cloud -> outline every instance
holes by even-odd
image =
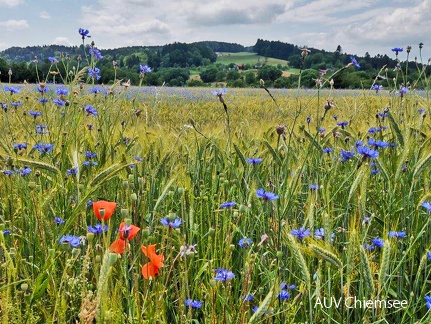
[[[0,7],[14,7],[20,5],[24,3],[24,0],[0,0]]]
[[[59,37],[56,37],[52,43],[52,44],[68,46],[72,46],[75,44],[73,44],[69,41],[67,37],[57,36]]]
[[[5,28],[8,31],[13,31],[25,29],[30,27],[29,26],[26,20],[8,20],[6,21],[0,22],[0,26]]]
[[[45,11],[42,11],[39,13],[39,17],[43,19],[51,19],[51,17],[49,13]]]

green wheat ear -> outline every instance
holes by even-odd
[[[366,290],[367,296],[372,297],[370,296],[374,296],[375,289],[374,286],[373,277],[370,264],[369,259],[364,247],[361,244],[359,247],[360,269],[362,278],[364,281],[364,285]]]
[[[296,263],[299,269],[301,278],[306,285],[308,290],[311,286],[311,277],[307,264],[298,244],[295,238],[290,234],[285,232],[287,231],[285,228],[284,234],[285,237],[288,241],[288,245],[294,257]]]
[[[328,262],[338,269],[342,270],[342,261],[338,258],[336,254],[332,252],[327,249],[314,244],[309,244],[309,247],[316,257],[318,257]]]

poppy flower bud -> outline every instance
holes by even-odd
[[[144,228],[143,228],[141,232],[143,237],[146,238],[148,238],[150,235],[150,228],[148,227]]]
[[[123,180],[122,185],[123,189],[128,189],[129,187],[129,182],[127,180]]]
[[[185,189],[183,188],[178,188],[177,190],[180,195],[184,194]]]
[[[33,181],[29,181],[28,186],[30,190],[34,190],[36,187],[36,183]]]
[[[109,254],[108,261],[109,265],[112,265],[117,261],[118,257],[116,253],[114,253],[110,252]]]
[[[80,253],[80,249],[76,248],[73,248],[72,251],[72,256],[77,257]]]
[[[215,230],[214,228],[210,228],[208,232],[208,235],[212,236],[213,234],[214,236]]]
[[[284,254],[283,251],[277,251],[276,254],[277,258],[279,258],[279,259],[283,257]]]
[[[126,226],[130,226],[132,224],[132,220],[129,218],[125,218],[124,221],[125,222]]]
[[[132,201],[137,201],[138,198],[136,193],[132,193],[131,196],[130,195]]]
[[[122,217],[124,218],[128,216],[128,209],[124,208],[122,208],[120,212]],[[128,225],[130,225],[129,223]]]
[[[143,177],[138,177],[138,183],[140,188],[142,189],[144,184],[144,180]]]
[[[22,283],[20,287],[22,291],[27,291],[29,287],[27,283]]]

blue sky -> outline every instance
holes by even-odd
[[[340,44],[344,52],[363,56],[367,51],[373,56],[377,54],[393,55],[390,48],[412,46],[411,59],[419,55],[418,43],[424,43],[422,56],[425,63],[431,56],[431,0],[365,0],[361,1],[331,0],[163,0],[0,0],[0,27],[2,34],[0,41],[0,50],[13,46],[61,44],[66,45],[80,45],[81,39],[77,31],[80,27],[89,29],[96,46],[102,49],[136,45],[162,45],[174,42],[191,42],[205,40],[211,40],[237,43],[247,46],[254,45],[258,38],[275,40],[332,51]]]

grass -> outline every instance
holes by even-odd
[[[235,53],[223,52],[217,59],[216,63],[220,63],[228,65],[232,63],[237,64],[249,64],[253,66],[265,63],[271,65],[276,65],[280,64],[282,66],[286,66],[288,61],[274,58],[266,58],[255,53],[243,52]],[[288,70],[296,73],[299,72],[299,69],[292,69],[294,68]]]
[[[274,100],[262,89],[230,89],[216,97],[207,89],[130,87],[118,85],[94,91],[94,86],[79,86],[79,75],[69,85],[61,86],[51,84],[42,91],[29,84],[17,89],[1,84],[0,189],[0,311],[2,323],[272,323],[413,323],[428,323],[431,319],[424,297],[431,295],[428,253],[431,249],[429,202],[431,198],[429,172],[431,130],[429,122],[431,107],[428,90],[423,93],[411,88],[403,95],[396,92],[398,85],[384,84],[386,90],[348,92],[332,89],[323,91],[269,90]],[[406,307],[353,307],[356,300],[405,301]],[[340,306],[325,307],[324,298],[340,300]],[[116,203],[113,210],[102,200]]]

